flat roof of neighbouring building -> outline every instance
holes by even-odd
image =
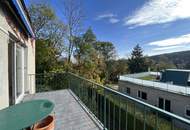
[[[190,72],[190,70],[184,69],[165,69],[168,71],[175,71],[186,72]]]

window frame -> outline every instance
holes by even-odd
[[[171,100],[161,97],[158,97],[158,100],[157,105],[158,103],[158,108],[162,109],[168,112],[172,112],[172,111],[171,107],[172,109],[171,104],[172,106]],[[170,111],[166,110],[166,101],[169,101],[170,105],[169,109],[170,107]],[[159,105],[159,99],[162,99],[163,101],[163,108],[160,108]]]
[[[128,94],[132,93],[131,92],[131,88],[127,87],[126,86],[126,91],[124,91]]]
[[[147,101],[148,99],[148,95],[147,97],[148,94],[144,91],[138,90],[137,93],[137,98]],[[146,96],[146,98],[143,98],[142,94],[143,96],[143,92]]]

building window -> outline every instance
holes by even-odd
[[[147,93],[143,92],[141,94],[141,98],[145,100],[147,100]]]
[[[140,91],[138,91],[138,98],[140,98],[146,100],[147,100],[147,93]]]
[[[163,98],[159,98],[159,105],[158,103],[159,108],[164,109],[164,99]]]
[[[189,117],[190,117],[190,106],[189,104],[186,108],[186,116]]]
[[[165,110],[170,112],[171,105],[170,100],[165,100]]]
[[[126,93],[129,94],[130,94],[130,88],[127,87],[126,89]]]
[[[158,104],[159,108],[163,109],[170,112],[171,110],[171,101],[166,99],[160,98],[159,99]]]
[[[142,92],[138,91],[138,97],[141,98],[141,93]]]

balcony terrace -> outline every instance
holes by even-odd
[[[190,130],[190,120],[181,117],[148,104],[124,94],[118,92],[112,89],[108,88],[86,79],[71,73],[53,73],[55,74],[32,75],[29,76],[29,83],[36,83],[37,93],[33,95],[29,95],[24,98],[24,101],[28,100],[37,99],[49,99],[55,103],[55,109],[54,109],[56,120],[56,130],[62,129],[69,130],[79,129],[86,130],[97,129],[120,130]]]
[[[55,114],[56,119],[55,124],[56,122],[55,128],[56,126],[55,130],[80,130],[78,129],[85,130],[99,130],[99,128],[95,122],[89,116],[85,111],[75,99],[72,95],[70,90],[69,89],[66,89],[62,90],[48,92],[38,93],[37,94],[29,95],[25,96],[24,101],[32,100],[37,99],[47,99],[51,101],[55,104],[55,107],[53,111]]]

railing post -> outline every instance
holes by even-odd
[[[69,78],[70,80],[69,75],[69,74],[70,73],[66,72],[66,78],[67,76],[66,82],[67,80],[67,85],[68,89],[71,89],[70,82]]]
[[[156,112],[156,130],[158,130],[158,112]]]
[[[119,130],[121,130],[121,124],[120,126],[121,122],[121,99],[119,95]]]
[[[136,104],[134,102],[134,123],[133,121],[134,125],[133,129],[136,130]]]
[[[104,130],[106,130],[106,90],[104,88]]]
[[[115,130],[115,99],[113,99],[113,130]],[[115,96],[115,95],[114,94],[114,96]]]
[[[144,105],[144,130],[146,130],[146,107]]]
[[[175,120],[171,119],[171,130],[174,130],[174,121]]]
[[[126,130],[129,128],[127,128],[128,126],[128,109],[127,102],[125,107],[126,107],[125,111],[126,109]]]
[[[108,129],[110,129],[110,102],[109,100],[108,109],[108,114],[109,112],[108,118],[108,122],[109,120],[108,125]]]

